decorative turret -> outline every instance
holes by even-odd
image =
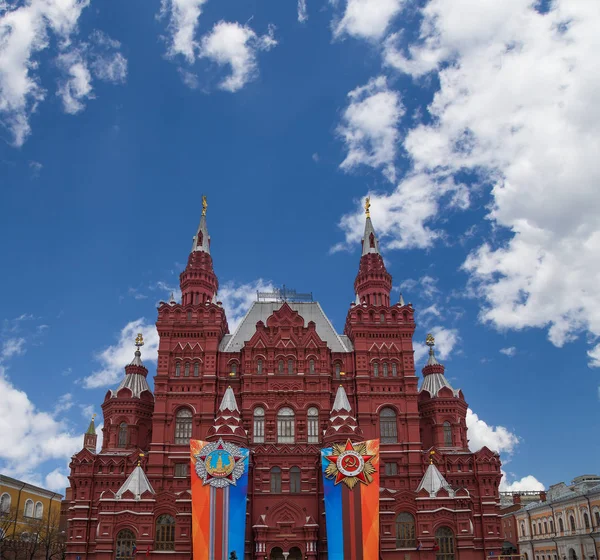
[[[461,390],[455,390],[444,375],[445,368],[436,358],[434,348],[435,340],[431,333],[426,336],[426,343],[429,347],[429,356],[426,364],[422,370],[424,378],[419,393],[419,408],[421,415],[421,424],[422,442],[425,447],[434,446],[441,448],[449,448],[468,449],[466,430],[466,416],[467,406]]]
[[[218,280],[214,272],[212,260],[210,253],[210,237],[208,233],[206,220],[207,202],[206,196],[202,196],[202,214],[197,232],[193,239],[192,249],[188,258],[187,266],[180,276],[180,283],[182,294],[182,305],[203,305],[212,301],[218,289]]]
[[[337,442],[344,442],[349,439],[357,441],[363,438],[362,430],[358,426],[357,420],[352,414],[352,410],[347,395],[343,386],[339,385],[331,412],[330,418],[327,429],[325,431],[323,440],[325,445]]]
[[[221,438],[225,441],[239,445],[246,445],[248,441],[247,433],[242,426],[240,412],[232,389],[229,385],[224,395],[215,419],[214,425],[209,428],[207,436],[207,441],[215,441]]]
[[[116,390],[109,390],[106,395],[102,406],[104,417],[104,434],[102,450],[120,448],[129,449],[137,447],[146,450],[150,444],[151,419],[154,408],[154,398],[147,381],[148,370],[142,362],[140,349],[144,344],[142,333],[138,333],[135,342],[136,349],[133,360],[125,367],[125,375]]]
[[[93,414],[88,428],[84,435],[84,443],[83,447],[91,452],[95,454],[96,452],[97,440],[97,436],[95,426],[95,418],[96,414]]]
[[[426,338],[426,343],[429,347],[429,355],[428,360],[422,371],[424,378],[420,391],[429,393],[429,397],[436,397],[439,391],[444,387],[448,388],[454,396],[458,396],[458,391],[454,390],[444,375],[445,367],[437,359],[434,352],[435,340],[430,332]]]
[[[359,267],[359,271],[354,283],[354,288],[360,302],[368,305],[385,306],[390,306],[390,293],[392,285],[392,280],[391,276],[387,271],[382,257],[379,250],[379,245],[370,216],[370,198],[367,196],[365,204],[366,220],[364,234],[362,240],[362,254]]]

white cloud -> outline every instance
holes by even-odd
[[[546,328],[551,342],[559,347],[587,331],[593,340],[600,336],[600,265],[597,256],[600,245],[600,216],[596,210],[600,203],[600,164],[597,157],[600,146],[600,109],[596,100],[600,84],[600,58],[588,55],[600,49],[600,5],[582,0],[557,0],[542,14],[530,0],[429,0],[422,9],[423,18],[419,41],[402,50],[393,36],[385,47],[386,62],[417,78],[430,70],[438,72],[440,88],[429,108],[432,124],[415,126],[407,135],[403,144],[413,164],[413,170],[434,185],[466,171],[478,175],[480,185],[491,186],[492,201],[489,216],[493,226],[504,228],[511,237],[502,244],[485,243],[470,254],[463,267],[471,274],[473,289],[486,303],[480,318],[500,329]],[[597,346],[590,351],[590,366],[599,366]],[[463,208],[469,203],[463,187],[456,202]],[[440,196],[434,193],[434,204],[439,204]]]
[[[258,51],[267,51],[277,45],[274,35],[274,26],[269,26],[267,34],[259,36],[247,25],[241,25],[236,22],[229,22],[221,21],[215,24],[211,32],[202,38],[200,56],[211,59],[219,65],[229,65],[232,73],[224,79],[220,85],[221,89],[232,92],[238,91],[246,84],[257,76],[258,72],[257,55]]]
[[[306,0],[298,0],[297,9],[298,16],[298,20],[301,24],[302,23],[308,20],[308,16]]]
[[[70,484],[67,475],[59,468],[57,468],[52,471],[46,475],[44,488],[60,493],[64,495],[66,488],[70,486]]]
[[[198,89],[199,85],[198,76],[194,73],[189,71],[182,68],[178,68],[178,72],[184,84],[191,89]]]
[[[400,11],[403,4],[403,0],[345,0],[345,10],[343,15],[333,26],[334,37],[338,37],[347,34],[353,37],[370,40],[375,40],[381,38],[385,33],[393,19]]]
[[[516,347],[506,347],[508,348],[503,348],[499,350],[500,352],[501,353],[509,357],[514,357],[516,354]]]
[[[514,475],[510,475],[502,470],[502,477],[499,488],[499,491],[504,492],[531,491],[539,491],[544,490],[544,485],[532,475],[525,476],[520,479],[515,479],[509,482],[509,478],[511,479],[515,478]]]
[[[75,403],[74,403],[73,399],[73,395],[71,393],[67,393],[60,396],[57,400],[57,402],[54,408],[54,415],[56,416],[71,409]]]
[[[471,409],[468,409],[466,419],[468,431],[469,447],[472,451],[476,451],[486,446],[491,450],[500,453],[512,454],[520,441],[520,438],[503,426],[493,426],[489,425],[478,417]]]
[[[252,282],[244,284],[237,284],[231,281],[226,283],[220,287],[218,295],[218,300],[222,302],[226,312],[230,332],[233,333],[252,304],[256,299],[257,291],[266,292],[272,292],[275,286],[261,278]]]
[[[445,360],[449,358],[452,352],[460,340],[459,334],[457,329],[451,329],[440,326],[435,326],[429,330],[435,339],[435,349],[436,357],[441,360]],[[414,353],[414,358],[415,364],[419,363],[428,354],[429,348],[423,343],[415,342],[413,343]]]
[[[30,401],[28,395],[14,386],[6,374],[6,368],[0,365],[0,433],[2,433],[2,446],[0,446],[0,470],[12,476],[33,478],[32,472],[46,461],[53,459],[67,459],[82,448],[82,434],[71,434],[64,423],[56,419],[53,414],[41,411]]]
[[[0,4],[0,121],[11,131],[15,146],[21,146],[30,132],[29,118],[39,104],[45,97],[45,91],[36,72],[39,63],[33,58],[36,54],[49,46],[51,33],[58,39],[60,48],[68,49],[82,10],[89,5],[89,0],[32,0],[20,5]]]
[[[178,55],[182,55],[190,63],[194,62],[196,54],[199,46],[195,39],[195,36],[203,6],[207,0],[161,0],[160,18],[169,15],[170,18],[168,28],[170,35],[167,54],[172,57]]]
[[[396,156],[399,136],[398,129],[398,122],[405,111],[398,93],[388,88],[386,76],[381,76],[371,79],[365,86],[355,88],[348,94],[349,104],[342,115],[342,122],[336,131],[344,141],[348,153],[339,167],[347,171],[355,169],[358,165],[367,165],[376,169],[381,169],[386,177],[391,181],[395,181],[395,172],[394,161]]]
[[[115,385],[124,375],[124,367],[132,361],[135,348],[134,343],[137,333],[143,333],[145,344],[142,348],[142,358],[145,363],[156,362],[159,338],[155,325],[147,322],[144,317],[130,322],[121,330],[117,343],[108,347],[100,352],[95,357],[100,363],[101,368],[83,379],[83,387],[88,388],[94,388]]]
[[[464,191],[463,187],[455,184],[451,177],[436,182],[424,173],[410,174],[403,179],[392,193],[369,193],[371,200],[371,217],[383,248],[391,249],[426,248],[431,247],[442,235],[440,231],[432,228],[433,222],[439,212],[439,197]],[[342,216],[338,224],[345,234],[345,241],[334,246],[333,251],[354,247],[360,242],[364,229],[364,209],[361,202],[357,202],[354,212]]]
[[[9,338],[3,341],[1,350],[0,355],[0,361],[8,359],[14,356],[21,355],[25,352],[25,338]]]
[[[92,77],[86,62],[78,51],[73,51],[59,56],[57,60],[67,73],[68,77],[59,84],[58,93],[62,100],[65,112],[71,114],[75,114],[85,109],[84,100],[93,98],[92,87],[91,83]]]

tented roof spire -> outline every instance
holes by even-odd
[[[199,226],[196,234],[193,238],[192,252],[198,251],[210,254],[210,237],[208,233],[206,218],[206,213],[208,205],[206,196],[202,195],[202,212]]]
[[[375,232],[370,216],[370,197],[367,197],[365,203],[365,209],[366,217],[365,228],[362,240],[362,256],[371,253],[380,254],[378,241]]]

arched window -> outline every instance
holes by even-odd
[[[410,513],[402,512],[397,515],[395,525],[396,523],[396,548],[413,548],[416,546],[415,537],[415,523],[414,518]]]
[[[270,471],[270,479],[271,493],[281,493],[281,469],[278,467],[272,467]]]
[[[258,407],[254,409],[253,417],[254,421],[253,438],[254,443],[264,443],[265,410],[261,407]]]
[[[569,518],[571,531],[575,531],[576,530],[575,519],[573,515],[572,516],[571,514]]]
[[[562,534],[564,531],[564,526],[563,519],[561,518],[558,519],[559,526],[559,530]]]
[[[443,429],[444,445],[447,446],[452,446],[453,442],[452,441],[452,429],[450,423],[446,421],[443,425]]]
[[[309,373],[314,374],[315,372],[315,363],[314,359],[310,359],[309,362]]]
[[[319,443],[319,410],[315,407],[310,407],[307,412],[307,427],[308,443]]]
[[[184,371],[184,375],[185,377],[189,377],[190,373],[190,363],[186,361]]]
[[[544,533],[547,534],[548,532],[548,525],[546,521],[544,521]]]
[[[394,410],[390,408],[383,408],[380,414],[380,435],[381,443],[397,443],[397,427],[396,414]]]
[[[395,377],[397,376],[397,365],[394,361],[392,364],[392,376]]]
[[[6,493],[4,493],[0,498],[0,514],[4,514],[9,512],[10,511],[11,503],[11,498],[10,494]]]
[[[435,534],[436,541],[438,549],[436,553],[436,560],[454,560],[455,556],[454,535],[451,529],[447,527],[440,527]]]
[[[35,513],[34,515],[36,519],[42,519],[43,515],[43,505],[42,503],[38,501],[35,505]]]
[[[170,550],[174,550],[175,532],[175,520],[172,516],[164,514],[157,518],[156,525],[155,550]]]
[[[258,359],[257,362],[257,372],[258,374],[262,374],[263,370],[263,363],[262,359]]]
[[[383,364],[383,377],[388,377],[388,364],[389,363],[385,362]]]
[[[233,362],[230,367],[230,372],[234,374],[238,373],[237,372],[237,363]]]
[[[380,315],[380,323],[385,323],[385,315],[386,314],[382,313]]]
[[[301,472],[299,467],[295,466],[290,469],[290,493],[301,493]]]
[[[31,499],[27,499],[25,503],[24,510],[24,516],[27,517],[33,517],[34,509],[34,503]]]
[[[187,313],[187,321],[191,321],[192,319],[192,312],[188,310]]]
[[[532,522],[533,535],[537,535],[537,529],[535,524],[533,523]]]
[[[375,377],[378,377],[379,375],[379,366],[378,362],[374,362],[373,365],[373,373]]]
[[[598,511],[596,511],[594,515],[595,516],[596,526],[599,527],[600,527],[600,512]]]
[[[187,408],[182,408],[176,412],[175,431],[175,444],[188,444],[192,434],[192,421],[193,413]]]
[[[278,443],[294,443],[295,430],[294,421],[294,413],[292,409],[288,407],[281,408],[277,415],[277,425]]]
[[[588,529],[590,528],[590,522],[589,517],[587,512],[584,512],[583,516],[584,524],[585,528]]]
[[[284,372],[284,362],[281,358],[278,362],[278,373],[283,374]]]
[[[282,560],[285,558],[283,554],[283,550],[279,547],[276,547],[271,550],[270,556],[270,560]]]
[[[128,529],[123,529],[117,534],[116,543],[116,560],[134,560],[134,550],[136,542],[134,533]]]
[[[180,361],[176,362],[175,372],[175,376],[179,377],[180,375],[180,367],[181,363],[179,362]]]
[[[200,363],[196,362],[194,364],[194,374],[193,372],[194,377],[199,377],[199,364]]]
[[[335,365],[335,378],[338,379],[340,378],[341,368],[341,364],[338,362],[336,362]]]
[[[128,440],[128,428],[127,424],[124,422],[122,423],[121,423],[119,427],[118,438],[118,447],[122,447],[123,448],[127,446]]]
[[[568,556],[569,560],[577,560],[577,555],[574,549],[572,548],[569,549],[569,554]]]
[[[294,363],[292,359],[288,359],[287,366],[287,373],[291,375],[294,373]]]
[[[553,519],[550,519],[549,524],[550,522],[550,532],[553,533],[554,533],[554,523]]]
[[[538,522],[538,534],[542,535],[542,526],[541,522]]]

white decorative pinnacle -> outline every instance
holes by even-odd
[[[235,396],[231,387],[228,387],[225,393],[220,406],[219,409],[220,412],[225,411],[223,410],[235,411],[239,412]]]
[[[332,413],[339,412],[340,410],[344,410],[350,412],[351,412],[351,408],[346,392],[341,384],[338,388],[332,410]]]

